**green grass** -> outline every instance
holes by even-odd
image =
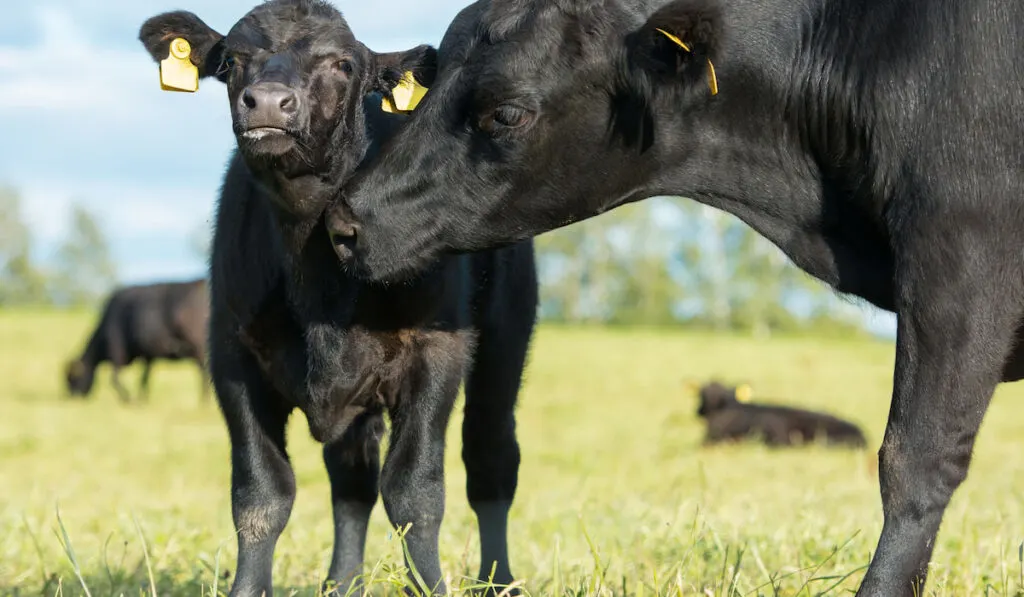
[[[881,438],[888,409],[893,346],[880,341],[791,338],[764,340],[669,331],[545,328],[538,332],[518,413],[523,465],[510,527],[513,570],[533,595],[839,595],[852,593],[862,577],[881,528],[880,498],[871,454],[815,448],[774,452],[755,446],[699,449],[702,428],[681,382],[713,376],[752,383],[756,398],[784,398],[796,404],[829,409],[864,426],[873,452]],[[230,514],[228,440],[216,406],[199,404],[197,374],[191,366],[160,364],[154,371],[150,404],[125,406],[117,401],[103,369],[93,398],[83,402],[65,400],[59,377],[64,359],[79,349],[93,321],[92,313],[0,312],[0,594],[78,596],[86,585],[92,595],[207,595],[228,589],[236,555]],[[936,549],[928,592],[937,596],[1022,595],[1018,547],[1024,539],[1024,463],[1022,459],[1022,387],[1004,386],[998,391],[978,442],[971,474],[949,508]],[[329,488],[318,445],[310,439],[301,415],[291,421],[289,441],[300,490],[290,522],[278,545],[274,574],[281,594],[313,595],[325,572],[331,547]],[[476,523],[466,502],[459,444],[460,412],[452,420],[447,466],[448,502],[442,537],[443,567],[452,587],[477,570]],[[375,592],[387,593],[401,577],[401,548],[377,503],[368,543],[368,570],[375,571]],[[126,376],[133,390],[138,372]]]

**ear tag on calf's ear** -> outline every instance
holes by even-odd
[[[717,79],[714,67],[709,58],[708,60],[708,81],[711,95],[717,95],[718,89]],[[692,52],[690,46],[684,42],[678,37],[660,28],[656,28],[656,30],[666,36],[671,41],[687,52]]]
[[[427,92],[427,88],[422,86],[416,81],[412,71],[406,71],[400,81],[392,90],[391,94],[394,101],[394,105],[386,96],[382,102],[382,110],[391,113],[405,113],[413,111],[418,104]]]
[[[739,386],[735,390],[735,395],[737,400],[744,403],[750,401],[752,397],[752,388],[748,384],[744,384]]]
[[[160,73],[161,89],[167,91],[174,91],[195,92],[198,88],[198,68],[190,61],[191,48],[189,42],[182,38],[175,38],[170,44],[168,57],[160,62]]]

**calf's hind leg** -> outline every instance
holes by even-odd
[[[1011,351],[1024,297],[1024,269],[1016,246],[1009,252],[999,245],[999,238],[1008,238],[993,227],[971,228],[960,218],[929,218],[930,230],[903,235],[915,244],[907,255],[897,255],[897,351],[892,401],[887,427],[879,454],[879,474],[885,524],[874,556],[857,596],[862,597],[910,597],[922,594],[937,533],[950,497],[966,477],[977,432]]]
[[[323,457],[330,478],[335,529],[333,554],[326,584],[333,584],[338,595],[361,594],[361,588],[350,594],[349,589],[356,576],[362,573],[367,527],[372,509],[377,499],[380,470],[379,439],[383,431],[383,418],[380,412],[366,412],[357,417],[341,437],[324,446]]]
[[[510,567],[507,538],[508,517],[517,486],[520,452],[516,436],[515,408],[532,328],[531,321],[515,329],[505,330],[504,336],[497,330],[482,329],[472,369],[467,379],[465,413],[462,430],[463,440],[462,457],[466,468],[468,500],[478,519],[481,555],[478,579],[504,587],[512,583],[513,577]]]

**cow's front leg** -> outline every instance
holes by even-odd
[[[888,423],[879,454],[879,465],[884,524],[878,546],[858,595],[862,597],[907,597],[922,595],[937,532],[951,496],[967,475],[976,435],[1013,345],[1015,330],[1020,319],[1024,284],[1019,246],[1005,251],[998,241],[1011,237],[991,226],[961,218],[935,217],[928,222],[929,230],[909,230],[901,239],[913,244],[898,256],[897,275],[898,335],[893,395]]]

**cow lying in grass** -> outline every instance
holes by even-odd
[[[129,393],[119,380],[120,370],[138,359],[144,364],[139,391],[140,400],[148,397],[151,368],[154,360],[193,359],[201,372],[201,395],[204,402],[209,396],[209,385],[206,367],[206,328],[209,316],[209,302],[205,280],[190,281],[130,286],[112,292],[105,304],[99,321],[82,354],[67,364],[65,374],[69,394],[76,396],[87,396],[93,387],[97,365],[108,361],[112,367],[111,381],[121,400],[126,402],[130,400]]]
[[[790,446],[816,442],[858,448],[866,448],[866,440],[861,430],[854,424],[827,414],[779,405],[749,403],[749,386],[728,387],[717,382],[712,382],[699,387],[699,404],[697,415],[705,419],[707,428],[704,443],[706,445],[756,438],[771,446]]]
[[[285,447],[285,425],[293,408],[304,412],[312,436],[324,444],[323,454],[332,489],[335,535],[328,581],[340,584],[342,595],[361,571],[368,520],[379,491],[390,522],[407,530],[408,557],[428,590],[445,592],[438,553],[438,535],[443,514],[445,430],[462,380],[467,380],[463,439],[469,501],[480,522],[481,576],[502,585],[511,582],[506,543],[507,514],[516,488],[519,456],[513,411],[536,314],[537,288],[532,243],[527,241],[469,256],[434,258],[424,273],[398,285],[362,283],[351,271],[350,237],[354,232],[342,209],[332,213],[335,245],[325,229],[324,210],[364,157],[390,136],[403,117],[382,112],[380,92],[390,93],[410,63],[430,62],[434,50],[424,47],[393,54],[376,54],[356,40],[339,11],[318,0],[273,0],[255,7],[223,37],[190,12],[172,12],[153,17],[142,26],[139,39],[158,62],[168,57],[170,43],[182,37],[192,47],[189,59],[200,77],[215,77],[226,84],[237,148],[228,168],[219,201],[211,259],[212,305],[210,336],[212,377],[231,439],[233,516],[238,540],[238,569],[230,595],[271,595],[273,549],[288,520],[296,492],[295,478]],[[381,471],[379,449],[385,410],[392,422],[389,449]]]

